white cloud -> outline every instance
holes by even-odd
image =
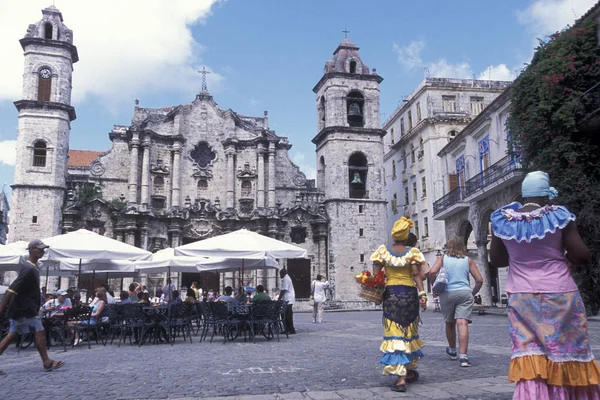
[[[5,164],[13,167],[16,163],[16,146],[17,140],[6,140],[4,141],[0,141],[0,163]]]
[[[517,17],[520,23],[529,27],[529,30],[538,37],[543,37],[563,29],[568,25],[572,25],[576,19],[580,18],[584,14],[598,1],[596,0],[537,0],[526,9],[517,11]]]
[[[304,153],[295,152],[292,156],[292,160],[300,169],[306,176],[307,179],[316,179],[316,171],[315,166],[313,162],[309,163],[306,160]]]
[[[203,22],[210,14],[211,8],[218,0],[171,0],[168,5],[163,0],[104,0],[100,5],[94,6],[88,1],[74,0],[61,0],[59,5],[66,25],[73,30],[74,43],[78,49],[80,61],[74,65],[73,86],[73,101],[80,102],[92,97],[110,109],[116,109],[119,104],[132,101],[141,93],[156,93],[166,90],[175,90],[192,95],[201,88],[201,77],[197,72],[202,63],[200,57],[203,47],[194,40],[189,26]],[[3,66],[0,78],[0,99],[14,100],[21,97],[21,80],[14,78],[22,75],[23,55],[18,40],[23,37],[29,24],[39,21],[42,16],[40,9],[48,6],[48,0],[0,1],[0,52],[3,56]],[[215,89],[224,78],[212,70],[207,78],[210,84],[209,89]]]
[[[393,42],[393,51],[397,54],[399,63],[410,70],[421,68],[430,76],[436,78],[444,78],[473,79],[476,75],[478,79],[487,80],[510,80],[514,79],[508,67],[504,64],[494,65],[490,66],[484,71],[479,74],[475,74],[469,63],[465,62],[450,63],[444,58],[440,58],[435,61],[423,61],[421,54],[426,45],[423,40],[413,41],[405,47],[403,47]]]

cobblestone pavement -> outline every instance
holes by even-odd
[[[258,339],[256,345],[239,340],[224,344],[220,341],[184,343],[180,338],[174,346],[162,344],[141,346],[93,345],[91,351],[85,346],[70,349],[65,353],[55,347],[50,350],[51,358],[66,360],[65,368],[44,374],[37,352],[32,347],[18,352],[12,346],[0,359],[0,367],[8,373],[0,378],[0,398],[5,400],[50,399],[176,399],[183,400],[217,398],[252,400],[275,399],[362,399],[402,397],[413,399],[511,399],[513,386],[506,378],[510,356],[506,317],[493,315],[475,316],[470,329],[470,348],[471,368],[460,368],[458,362],[449,360],[444,353],[445,343],[443,321],[439,313],[425,312],[420,333],[426,345],[424,349],[426,356],[419,364],[420,381],[409,386],[406,394],[390,392],[395,378],[381,375],[378,348],[382,335],[381,312],[326,312],[324,324],[313,324],[309,313],[295,313],[295,323],[298,333],[287,339],[283,336],[280,342]],[[590,322],[590,336],[595,353],[600,354],[600,322]]]

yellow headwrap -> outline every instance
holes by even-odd
[[[403,217],[396,221],[392,229],[391,234],[393,240],[398,241],[402,241],[408,239],[410,229],[413,227],[413,222],[410,218]]]

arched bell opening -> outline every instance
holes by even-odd
[[[349,198],[368,198],[368,192],[366,188],[368,172],[367,159],[365,155],[359,151],[350,156],[348,163],[348,167],[349,175],[348,173],[349,185]]]
[[[347,119],[349,126],[356,127],[364,127],[364,96],[360,92],[356,91],[351,91],[346,98],[347,102]]]

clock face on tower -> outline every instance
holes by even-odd
[[[40,78],[47,79],[51,77],[51,72],[48,68],[44,68],[39,71]]]

